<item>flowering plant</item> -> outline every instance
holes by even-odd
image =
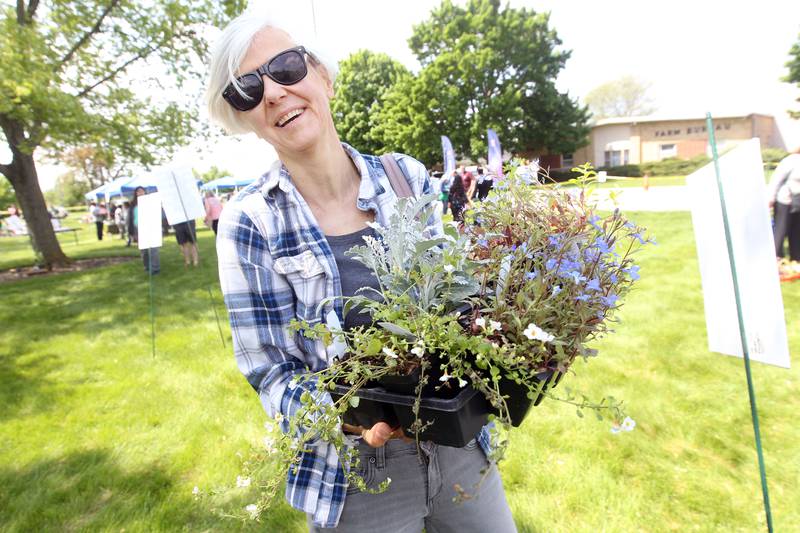
[[[603,217],[593,206],[587,186],[594,179],[594,172],[587,166],[575,168],[581,172],[577,189],[547,186],[534,186],[513,171],[498,187],[498,193],[477,206],[470,215],[474,224],[467,224],[466,231],[474,245],[470,255],[478,264],[475,273],[482,287],[473,299],[472,332],[489,340],[496,348],[492,363],[500,366],[502,375],[533,390],[540,390],[542,383],[536,376],[542,373],[565,373],[577,356],[587,358],[598,354],[587,344],[609,331],[622,300],[639,276],[639,267],[633,263],[633,254],[643,245],[651,241],[644,236],[643,229],[626,219],[618,209]]]
[[[574,189],[536,184],[529,175],[518,175],[513,168],[506,179],[496,184],[494,193],[467,215],[466,226],[445,225],[443,234],[431,231],[433,197],[402,200],[386,226],[373,225],[376,235],[348,252],[375,272],[380,289],[365,289],[344,301],[344,312],[370,312],[373,324],[348,331],[330,329],[325,325],[294,322],[291,329],[328,346],[337,342],[347,349],[324,370],[301,377],[313,384],[313,391],[306,390],[301,397],[304,406],[291,419],[279,421],[282,435],[270,440],[269,453],[278,455],[280,464],[297,463],[297,453],[312,440],[321,439],[335,444],[343,463],[349,464],[348,480],[362,490],[383,490],[387,484],[368,488],[358,474],[358,463],[352,438],[343,433],[341,423],[346,411],[359,405],[358,391],[391,376],[411,376],[415,398],[414,413],[418,414],[422,394],[453,393],[469,385],[485,396],[495,415],[494,459],[502,459],[506,447],[505,428],[514,421],[508,405],[514,396],[540,397],[553,376],[564,375],[577,357],[590,358],[598,353],[587,344],[609,331],[621,302],[639,275],[632,256],[649,239],[617,210],[609,214],[599,214],[589,200],[594,172],[588,166],[578,167],[582,174]],[[600,413],[610,413],[616,427],[628,432],[636,424],[625,417],[613,397],[596,403],[569,395],[561,400]],[[409,431],[418,437],[428,422],[417,418]],[[278,484],[273,482],[266,494],[273,493]],[[521,390],[509,389],[509,384],[519,385]],[[339,396],[328,394],[339,389]]]

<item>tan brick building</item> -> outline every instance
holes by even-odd
[[[698,155],[710,155],[705,118],[688,118],[624,117],[598,120],[592,127],[589,144],[570,155],[563,156],[562,166],[568,168],[588,161],[596,167],[643,163],[674,157],[689,159]],[[715,117],[714,122],[717,145],[720,153],[750,138],[759,137],[762,148],[772,147],[785,149],[784,142],[774,118],[770,115],[752,113],[748,115]]]

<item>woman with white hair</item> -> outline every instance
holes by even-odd
[[[229,314],[237,363],[269,415],[283,421],[282,428],[288,430],[286,419],[297,411],[303,389],[314,389],[310,383],[288,386],[294,376],[325,368],[332,355],[322,343],[288,332],[291,319],[332,325],[352,323],[351,313],[344,317],[340,298],[320,307],[325,298],[353,295],[359,287],[379,287],[372,271],[343,253],[372,232],[368,222],[386,223],[393,212],[398,197],[378,157],[363,154],[339,140],[330,111],[336,68],[306,42],[298,42],[276,22],[251,10],[232,21],[224,30],[212,55],[207,93],[210,116],[232,133],[252,132],[274,147],[280,159],[265,175],[230,200],[222,213],[217,241],[221,284]],[[488,462],[489,436],[485,427],[467,447],[458,450],[423,441],[419,454],[415,443],[398,438],[402,432],[381,421],[372,428],[343,428],[357,435],[363,477],[371,489],[391,477],[388,491],[373,495],[348,486],[335,446],[321,440],[313,441],[302,454],[297,469],[289,469],[285,496],[292,506],[307,513],[310,531],[389,532],[426,530],[430,533],[453,531],[516,531],[496,466]],[[407,155],[392,154],[415,196],[432,192],[425,166]],[[470,492],[488,467],[488,472],[475,497],[463,503],[453,503],[457,485]],[[441,219],[433,221],[433,234],[441,233]]]

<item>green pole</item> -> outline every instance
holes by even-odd
[[[738,280],[733,251],[726,206],[720,172],[715,136],[711,114],[707,113],[706,122],[713,159],[721,207],[728,254],[731,270],[743,356],[748,387],[749,399],[759,465],[762,491],[768,531],[772,533],[773,528],[767,481],[759,425],[755,394],[750,366],[749,349],[744,324]]]
[[[152,249],[148,249],[148,265],[149,287],[150,310],[151,326],[151,335],[152,357],[155,358],[155,335],[154,312],[153,284],[152,263]]]

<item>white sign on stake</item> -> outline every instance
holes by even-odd
[[[197,181],[190,168],[175,168],[165,167],[156,171],[158,182],[158,190],[162,195],[164,209],[168,222],[172,225],[204,217],[205,211],[200,193],[197,185]]]
[[[719,158],[720,173],[727,211],[734,262],[737,273],[744,325],[751,360],[789,368],[790,360],[778,270],[775,256],[759,140],[755,138],[741,144]],[[691,209],[703,290],[709,350],[714,352],[743,357],[730,263],[728,255],[719,194],[713,161],[686,178],[690,195]]]
[[[162,246],[162,237],[161,196],[159,192],[138,196],[137,202],[138,232],[138,243],[139,249],[157,248]]]

